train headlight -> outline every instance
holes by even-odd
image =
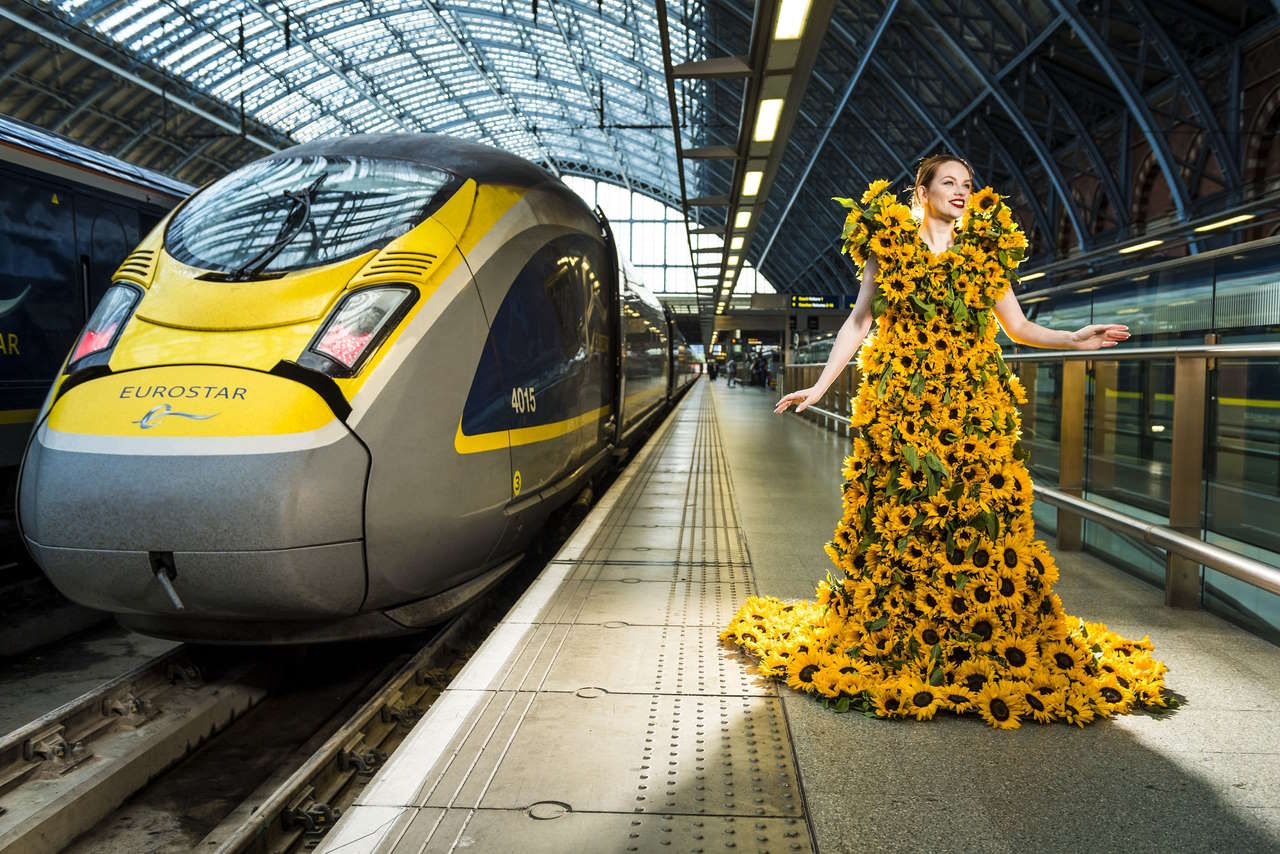
[[[360,289],[350,294],[341,301],[299,359],[299,364],[335,377],[353,377],[363,364],[377,349],[417,299],[418,291],[407,284]]]
[[[95,309],[74,348],[66,369],[67,373],[96,364],[105,364],[125,325],[132,314],[141,297],[141,291],[129,285],[116,284],[108,289]]]

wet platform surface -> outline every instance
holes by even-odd
[[[750,851],[985,850],[1273,851],[1280,845],[1280,649],[1210,615],[1166,609],[1160,591],[1088,555],[1061,553],[1059,589],[1068,611],[1138,636],[1149,633],[1170,669],[1166,683],[1187,700],[1175,714],[1122,716],[1081,730],[1060,724],[997,733],[974,717],[889,722],[833,712],[756,676],[748,660],[718,644],[717,634],[747,594],[807,597],[830,565],[822,549],[840,515],[840,466],[848,441],[793,416],[772,415],[773,393],[702,380],[649,442],[326,839],[321,851]]]

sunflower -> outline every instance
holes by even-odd
[[[921,620],[917,624],[912,634],[923,649],[928,650],[943,640],[946,633],[945,628],[925,620]]]
[[[920,721],[931,720],[944,702],[944,689],[930,685],[917,675],[905,677],[900,683],[904,702],[903,709],[904,714],[913,716]]]
[[[1039,723],[1044,724],[1052,723],[1055,718],[1054,709],[1058,707],[1053,701],[1055,695],[1052,691],[1048,696],[1037,690],[1035,683],[1021,683],[1020,688],[1024,705],[1030,717]]]
[[[869,184],[868,188],[861,197],[861,204],[868,205],[878,196],[888,190],[891,185],[890,181],[886,179],[876,179]]]
[[[1082,727],[1091,722],[1096,718],[1096,693],[1087,686],[1078,683],[1074,683],[1065,689],[1062,717],[1064,721]]]
[[[1100,701],[1097,705],[1099,712],[1106,716],[1129,711],[1134,698],[1133,692],[1121,685],[1116,675],[1109,674],[1098,680],[1096,687],[1099,695]]]
[[[942,706],[957,714],[963,714],[973,709],[974,693],[961,683],[943,686]]]
[[[975,705],[980,716],[991,726],[998,729],[1015,729],[1020,727],[1020,717],[1024,710],[1023,698],[1015,685],[1007,681],[991,681],[975,697]]]
[[[895,680],[872,685],[867,689],[871,697],[873,710],[877,716],[885,718],[898,718],[904,715],[904,701],[902,689],[899,683]]]
[[[957,622],[971,609],[964,594],[952,591],[944,594],[941,603],[941,611],[943,618],[950,621]]]
[[[984,660],[974,659],[961,664],[956,670],[954,676],[954,684],[963,686],[975,694],[980,691],[994,678],[995,672],[990,663]]]
[[[838,697],[841,693],[841,675],[838,669],[827,662],[812,675],[812,684],[814,689],[819,695],[829,698]]]
[[[1042,645],[1040,657],[1049,672],[1064,676],[1075,683],[1085,678],[1084,670],[1087,652],[1070,637],[1064,640],[1054,641]]]
[[[1024,678],[1030,677],[1037,668],[1038,664],[1034,641],[1014,636],[1006,636],[997,642],[995,651],[1003,660],[1009,676]]]
[[[975,635],[983,642],[990,641],[1001,625],[999,617],[991,610],[979,610],[968,614],[963,623],[964,631],[969,634]]]
[[[1003,569],[997,574],[993,592],[998,606],[1018,608],[1022,603],[1024,594],[1026,590],[1026,579],[1025,575],[1014,570]]]

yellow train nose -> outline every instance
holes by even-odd
[[[173,603],[156,577],[157,555],[176,570],[171,583],[187,607],[214,618],[321,617],[355,613],[365,593],[363,498],[369,463],[367,451],[316,390],[289,378],[240,368],[209,366],[168,366],[112,374],[85,381],[62,393],[35,434],[25,459],[19,490],[20,521],[31,552],[54,583],[82,604],[119,613],[173,613]]]

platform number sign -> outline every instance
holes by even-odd
[[[511,405],[514,411],[521,414],[536,412],[536,400],[533,386],[525,387],[513,387],[511,397]]]
[[[522,480],[520,470],[515,470],[513,474],[512,483],[512,494],[518,496],[521,490]]]

